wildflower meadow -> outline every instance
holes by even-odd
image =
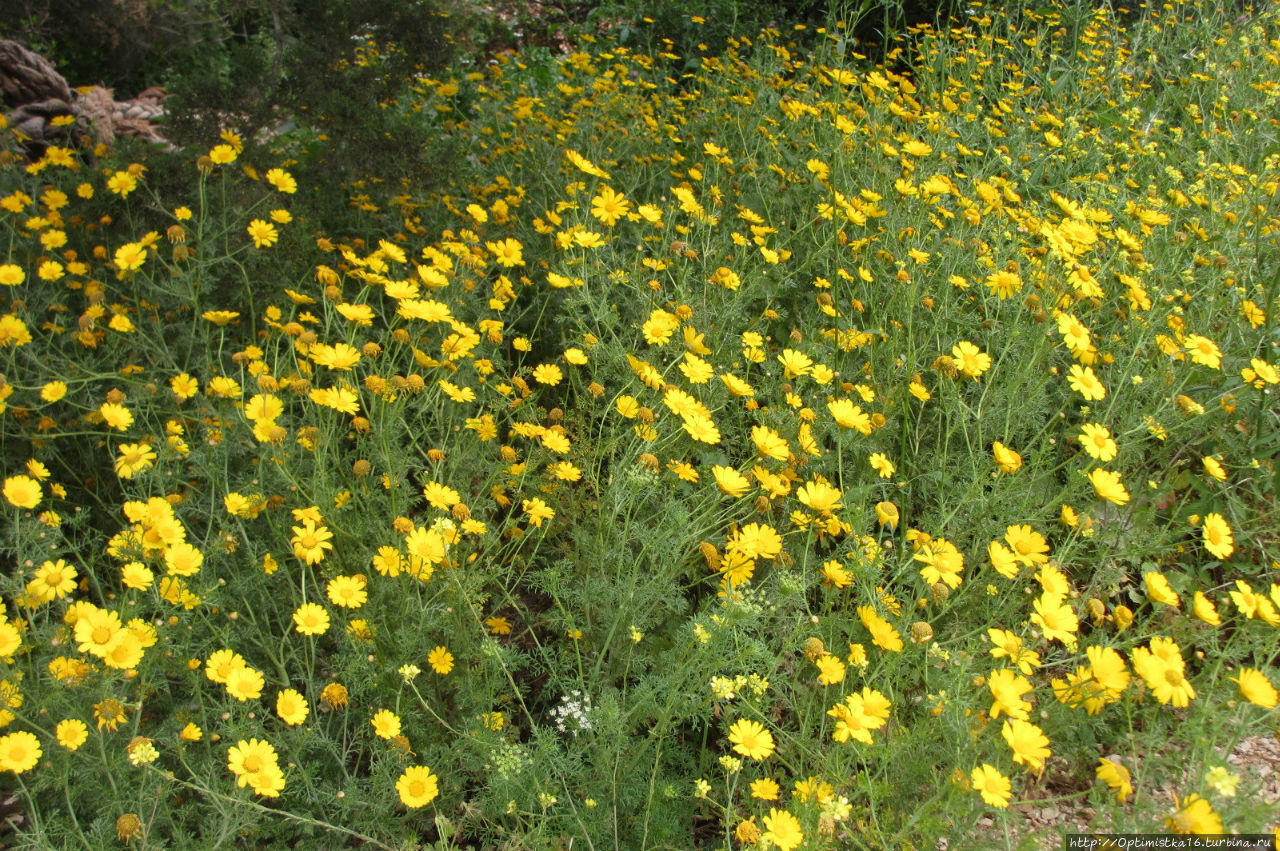
[[[465,152],[428,191],[395,162],[371,159],[337,197],[313,198],[308,184],[336,130],[298,122],[263,140],[224,134],[170,151],[143,144],[51,147],[33,162],[11,130],[0,131],[0,786],[17,797],[4,841],[16,848],[225,847],[763,849],[928,848],[981,836],[990,847],[1058,846],[1062,830],[1270,834],[1280,829],[1276,772],[1240,755],[1280,750],[1280,469],[1280,6],[1197,3],[1056,3],[983,7],[898,32],[874,54],[834,10],[825,26],[780,24],[701,52],[645,37],[583,36],[571,52],[505,52],[446,74],[419,74],[371,107]],[[375,69],[397,46],[367,42],[342,63]],[[340,211],[341,229],[319,226],[318,203]]]

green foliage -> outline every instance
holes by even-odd
[[[222,0],[165,0],[137,3],[97,2],[93,0],[15,0],[9,6],[4,37],[15,39],[44,54],[73,86],[100,84],[114,89],[123,98],[160,83],[167,68],[203,59],[206,50],[226,34],[222,19]]]
[[[1274,726],[1277,527],[1277,249],[1274,13],[1233,24],[1192,3],[1131,22],[1071,5],[1004,18],[982,13],[894,38],[880,64],[863,63],[849,30],[829,20],[821,39],[773,28],[731,43],[723,20],[670,19],[699,42],[725,37],[726,51],[647,52],[617,36],[574,52],[508,53],[456,75],[416,69],[416,48],[374,27],[301,82],[292,63],[367,23],[439,23],[427,5],[279,17],[281,32],[315,35],[291,46],[262,6],[221,7],[238,37],[185,79],[212,102],[250,67],[268,92],[299,85],[293,122],[255,140],[213,130],[173,154],[124,145],[91,160],[61,148],[28,165],[7,135],[0,156],[0,464],[4,470],[0,586],[0,767],[23,801],[15,845],[430,847],[795,847],[917,847],[997,829],[1012,846],[1030,837],[1028,813],[1045,804],[1091,810],[1094,828],[1274,830],[1258,777],[1227,757]],[[402,144],[445,136],[464,153],[428,179]],[[377,110],[359,108],[355,93],[378,90]]]

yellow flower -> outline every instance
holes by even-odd
[[[1100,758],[1096,773],[1097,778],[1113,789],[1118,801],[1122,803],[1134,793],[1130,773],[1127,768],[1116,760],[1105,758]]]
[[[739,822],[735,829],[734,836],[745,846],[752,846],[760,840],[761,834],[759,829],[755,822],[755,817],[753,816]]]
[[[825,654],[813,661],[819,670],[818,681],[821,685],[827,686],[837,684],[844,681],[846,673],[845,664],[837,657],[830,654]]]
[[[1011,781],[992,765],[984,764],[974,768],[970,776],[971,784],[975,791],[979,792],[983,799],[988,805],[999,808],[1008,807],[1010,801]]]
[[[145,648],[138,634],[130,629],[123,629],[121,635],[121,640],[114,644],[103,657],[103,661],[109,667],[121,670],[130,670],[136,667],[141,660],[145,652]]]
[[[1035,577],[1046,594],[1053,594],[1064,597],[1071,593],[1070,583],[1065,575],[1053,563],[1045,563],[1037,573]]]
[[[309,358],[317,364],[334,370],[345,371],[351,370],[361,359],[361,351],[346,343],[341,342],[334,345],[318,344],[312,347],[308,353]]]
[[[1002,729],[1002,736],[1013,752],[1013,760],[1033,771],[1039,771],[1043,768],[1045,760],[1051,755],[1050,742],[1039,727],[1027,721],[1016,719],[1011,719],[1004,722]]]
[[[828,560],[822,565],[823,584],[837,589],[847,587],[853,583],[853,575],[841,562],[834,560]]]
[[[1022,289],[1023,283],[1021,279],[1016,273],[1005,271],[1001,271],[990,274],[984,281],[984,285],[1001,300],[1006,299]]]
[[[543,521],[555,517],[555,512],[544,501],[539,498],[533,498],[522,501],[522,507],[526,514],[531,525],[536,527],[540,527]]]
[[[427,655],[427,661],[434,672],[440,675],[447,675],[454,668],[454,657],[445,646],[437,646]]]
[[[842,428],[855,430],[862,434],[867,435],[872,434],[871,418],[849,399],[831,399],[827,405],[828,410],[836,424]]]
[[[52,381],[47,383],[42,387],[40,395],[42,400],[51,403],[58,401],[66,395],[68,388],[65,382],[61,381]]]
[[[991,541],[988,546],[988,552],[989,560],[994,570],[1007,579],[1015,579],[1019,571],[1019,563],[1014,553],[998,541]]]
[[[1008,526],[1004,537],[1019,564],[1030,567],[1048,562],[1049,547],[1044,537],[1027,524]]]
[[[996,465],[1002,473],[1009,474],[1017,472],[1022,467],[1022,459],[1020,454],[999,441],[994,441],[993,446],[993,455]]]
[[[1059,640],[1071,647],[1076,643],[1076,632],[1079,626],[1078,618],[1062,595],[1045,592],[1033,602],[1034,613],[1030,617],[1031,622],[1039,626],[1046,641]]]
[[[423,494],[429,504],[435,508],[446,511],[451,509],[461,501],[461,496],[456,490],[440,483],[432,481],[423,486]]]
[[[1251,359],[1250,366],[1242,369],[1242,377],[1245,381],[1254,383],[1256,388],[1261,389],[1266,385],[1280,383],[1280,370],[1262,359],[1256,357]]]
[[[327,684],[321,693],[321,700],[329,710],[336,710],[345,707],[348,701],[348,691],[344,685],[335,682]]]
[[[112,732],[118,729],[120,724],[124,723],[129,719],[125,707],[120,701],[113,698],[108,698],[94,705],[94,714],[98,729],[105,729]]]
[[[3,487],[3,495],[8,502],[16,507],[30,509],[35,508],[42,500],[42,490],[40,484],[34,479],[25,475],[17,475],[5,479]]]
[[[1225,766],[1217,766],[1207,771],[1205,777],[1205,783],[1216,793],[1224,797],[1236,797],[1240,780],[1240,776],[1232,772]]]
[[[22,284],[25,279],[25,271],[19,266],[15,264],[4,264],[0,266],[0,285],[11,286],[16,286]]]
[[[831,512],[845,506],[840,502],[841,492],[830,486],[826,480],[819,479],[806,482],[796,493],[796,497],[801,503],[818,512]]]
[[[278,241],[279,235],[278,231],[274,225],[261,219],[253,219],[245,229],[257,248],[270,247]]]
[[[37,271],[37,275],[43,280],[51,282],[59,280],[65,275],[65,269],[63,265],[55,261],[49,260],[40,264]]]
[[[1224,560],[1230,557],[1234,550],[1233,534],[1231,528],[1223,516],[1217,513],[1209,513],[1204,518],[1201,529],[1205,549],[1216,558]]]
[[[1079,438],[1082,447],[1093,458],[1105,463],[1115,459],[1119,449],[1110,432],[1104,425],[1089,423],[1082,426]]]
[[[295,557],[309,565],[314,565],[324,560],[327,551],[333,549],[332,534],[325,526],[316,524],[312,519],[308,518],[302,521],[301,525],[291,527],[294,534],[289,541],[293,545]]]
[[[157,457],[156,453],[148,443],[138,443],[136,444],[123,444],[118,447],[118,455],[114,463],[115,472],[120,478],[128,479],[152,466]]]
[[[1124,505],[1128,503],[1130,495],[1118,474],[1104,469],[1099,468],[1089,472],[1088,477],[1098,497],[1118,505]]]
[[[237,157],[237,151],[231,144],[219,144],[210,150],[208,156],[211,161],[216,164],[228,164],[234,162]]]
[[[870,465],[876,471],[880,478],[888,479],[892,478],[896,470],[895,466],[885,454],[877,452],[870,455],[868,459]]]
[[[135,189],[137,185],[137,179],[133,174],[128,171],[117,171],[107,180],[107,187],[110,192],[125,197]]]
[[[726,544],[726,551],[739,553],[749,559],[775,559],[782,550],[782,539],[773,527],[766,524],[751,523],[739,529]]]
[[[429,767],[416,765],[407,767],[395,784],[402,803],[407,807],[415,809],[427,805],[439,795],[438,779],[431,771]]]
[[[389,740],[400,734],[401,728],[401,720],[397,715],[389,710],[384,709],[377,712],[372,718],[371,723],[377,736]]]
[[[753,781],[750,785],[751,796],[759,800],[772,801],[778,800],[780,789],[778,783],[770,778],[763,778]]]
[[[302,724],[309,715],[309,707],[304,696],[294,689],[285,689],[278,693],[275,707],[278,717],[288,725],[295,726]]]
[[[631,419],[637,416],[641,406],[637,400],[633,397],[628,395],[619,396],[615,404],[615,408],[620,415],[626,418]]]
[[[364,605],[367,599],[367,578],[362,574],[342,575],[335,577],[328,582],[326,588],[326,593],[329,600],[336,605],[346,608],[357,609]]]
[[[198,380],[186,373],[181,374],[173,377],[170,381],[170,388],[177,398],[182,401],[192,398],[199,392]]]
[[[605,225],[611,227],[631,212],[631,204],[622,194],[614,191],[611,187],[606,186],[601,189],[599,194],[592,199],[591,214]]]
[[[33,579],[27,586],[28,593],[38,598],[50,601],[64,597],[73,592],[76,587],[77,570],[60,558],[55,561],[47,560],[38,568]]]
[[[579,481],[582,477],[582,470],[575,465],[567,461],[560,461],[549,465],[548,470],[554,477],[563,481],[574,482]],[[696,481],[696,472],[694,481]]]
[[[1172,831],[1179,834],[1222,834],[1224,829],[1220,816],[1214,811],[1210,802],[1193,793],[1179,802],[1179,808],[1165,819],[1166,826]]]
[[[167,574],[173,576],[192,576],[199,572],[203,563],[204,557],[200,550],[189,543],[178,541],[165,548],[163,557],[165,562]]]
[[[241,702],[261,697],[262,689],[265,684],[265,679],[259,671],[245,665],[230,672],[224,685],[228,694]]]
[[[1185,664],[1178,646],[1171,640],[1158,636],[1151,639],[1147,647],[1135,647],[1132,651],[1132,662],[1134,670],[1141,676],[1156,699],[1161,703],[1180,708],[1186,707],[1197,696],[1193,686],[1185,677]]]
[[[287,171],[279,168],[272,168],[266,172],[265,177],[266,181],[278,191],[288,194],[294,194],[297,190],[297,184],[295,179]]]
[[[116,250],[114,257],[114,265],[122,272],[130,272],[139,269],[144,263],[147,258],[146,248],[138,243],[127,243]]]
[[[648,318],[641,327],[642,333],[646,342],[650,345],[656,345],[661,346],[670,341],[675,331],[679,326],[679,319],[673,314],[661,309],[654,309],[650,314]]]
[[[812,368],[813,360],[803,353],[792,349],[784,349],[777,359],[784,368],[784,378],[791,380],[809,374]]]
[[[772,734],[760,723],[750,719],[739,719],[729,727],[728,740],[733,746],[733,750],[741,755],[757,761],[765,759],[773,754],[775,746]]]
[[[266,741],[255,739],[241,740],[228,749],[228,768],[237,778],[237,786],[243,787],[249,784],[249,777],[274,767],[278,769],[278,757],[273,746]]]
[[[294,613],[292,617],[295,630],[304,635],[322,635],[329,629],[330,623],[329,613],[317,603],[303,603]]]
[[[43,754],[38,738],[32,732],[20,731],[0,737],[0,770],[5,770],[20,774],[34,768]]]
[[[967,341],[961,341],[952,347],[952,356],[956,368],[961,374],[976,380],[992,366],[991,356],[981,351],[974,343]]]
[[[76,719],[66,719],[58,723],[55,729],[55,735],[59,744],[70,751],[76,751],[88,738],[88,727],[83,721]]]
[[[544,363],[537,366],[533,371],[532,376],[538,383],[550,386],[556,386],[563,378],[563,372],[557,365]]]
[[[1237,682],[1241,696],[1246,700],[1256,705],[1269,709],[1274,709],[1280,697],[1275,687],[1260,670],[1246,668],[1238,670],[1238,676],[1229,678],[1233,681]]]
[[[0,316],[0,348],[11,346],[16,347],[32,343],[32,337],[25,323],[12,313]],[[8,393],[14,388],[10,385],[3,389]]]
[[[255,794],[272,798],[278,797],[280,792],[285,788],[286,781],[280,766],[272,764],[258,772],[244,775],[245,785],[251,787]]]
[[[1105,387],[1095,374],[1091,367],[1073,364],[1068,371],[1068,383],[1071,389],[1079,393],[1086,401],[1097,401],[1105,398],[1107,392]]]
[[[1170,586],[1166,577],[1159,572],[1151,571],[1143,576],[1148,597],[1154,602],[1170,606],[1176,608],[1180,606],[1180,599]]]
[[[570,149],[566,149],[564,153],[566,158],[577,168],[587,174],[606,180],[610,179],[610,175],[574,150]]]
[[[961,572],[964,567],[964,558],[955,545],[943,538],[937,538],[922,546],[918,552],[913,556],[914,560],[922,562],[925,566],[920,571],[922,577],[930,586],[941,582],[953,589],[958,587],[962,582]]]
[[[893,652],[901,652],[904,647],[900,634],[888,621],[883,618],[870,606],[859,606],[857,611],[861,621],[871,634],[873,644],[881,648]]]
[[[769,814],[763,817],[763,823],[765,830],[761,838],[765,841],[777,846],[782,851],[792,851],[804,841],[804,836],[798,819],[788,811],[770,808]]]
[[[134,420],[132,413],[122,405],[117,403],[107,402],[100,406],[99,413],[106,425],[119,431],[125,431],[131,426]]]
[[[496,242],[487,242],[486,246],[493,255],[498,265],[508,268],[525,265],[522,253],[523,247],[520,242],[512,238],[507,238]]]
[[[1221,353],[1214,341],[1200,335],[1192,335],[1186,337],[1184,341],[1185,347],[1193,362],[1202,365],[1215,369],[1220,369]]]
[[[90,653],[103,659],[124,640],[126,632],[118,614],[111,610],[94,607],[82,611],[74,626],[74,638],[79,652]]]
[[[1001,668],[990,675],[987,679],[987,686],[992,695],[993,702],[989,715],[993,720],[1002,714],[1015,719],[1028,720],[1031,704],[1022,697],[1033,688],[1031,682],[1011,669]]]
[[[867,745],[874,743],[870,731],[882,728],[887,722],[890,714],[891,703],[882,693],[865,685],[861,692],[855,692],[846,696],[843,702],[834,707],[826,713],[835,718],[836,722],[832,735],[834,741],[843,743],[853,739]]]
[[[1193,614],[1202,621],[1212,626],[1221,626],[1221,620],[1214,604],[1202,591],[1196,591],[1193,597]]]
[[[222,649],[211,654],[205,664],[205,674],[207,678],[216,683],[225,684],[232,671],[246,666],[246,661],[237,653],[229,649]]]

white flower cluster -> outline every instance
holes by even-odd
[[[557,729],[562,732],[571,732],[575,737],[581,732],[592,729],[591,714],[592,709],[590,695],[584,695],[578,690],[573,690],[568,694],[562,695],[561,704],[552,711],[552,715],[555,719]]]

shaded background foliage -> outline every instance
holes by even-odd
[[[847,21],[863,53],[876,58],[887,34],[915,22],[943,19],[961,8],[958,0],[593,0],[498,0],[482,3],[457,0],[139,0],[15,0],[0,33],[45,54],[72,86],[99,84],[113,89],[120,100],[151,86],[164,85],[169,95],[164,133],[178,146],[208,144],[223,129],[236,131],[250,148],[301,127],[311,132],[311,143],[285,151],[303,187],[299,210],[316,228],[353,234],[360,231],[360,211],[332,204],[332,198],[358,196],[370,162],[379,162],[379,180],[403,185],[405,193],[429,193],[442,187],[452,167],[468,154],[465,143],[448,132],[448,123],[398,108],[416,83],[447,70],[482,63],[509,49],[563,51],[584,38],[606,33],[638,50],[666,50],[685,58],[686,71],[696,70],[701,55],[719,53],[732,38],[752,38],[765,26],[779,26],[802,48],[825,22]],[[150,181],[159,187],[186,175],[167,175],[162,157],[152,161]]]
[[[821,24],[829,17],[857,23],[856,36],[875,45],[886,31],[950,15],[960,7],[957,0],[694,0],[545,0],[497,0],[488,4],[453,0],[339,0],[320,4],[300,0],[16,0],[0,32],[46,54],[73,85],[100,84],[128,97],[149,86],[164,84],[179,99],[177,105],[195,112],[231,114],[247,127],[262,126],[276,108],[326,108],[335,122],[350,119],[362,124],[367,105],[381,94],[374,84],[395,85],[416,72],[429,74],[458,62],[475,61],[502,49],[569,45],[580,35],[611,31],[623,42],[669,40],[675,53],[718,52],[731,37],[752,36],[768,25]],[[356,47],[365,39],[399,48],[383,56],[377,70],[353,74],[343,60],[352,60]],[[205,130],[197,119],[186,130]]]

